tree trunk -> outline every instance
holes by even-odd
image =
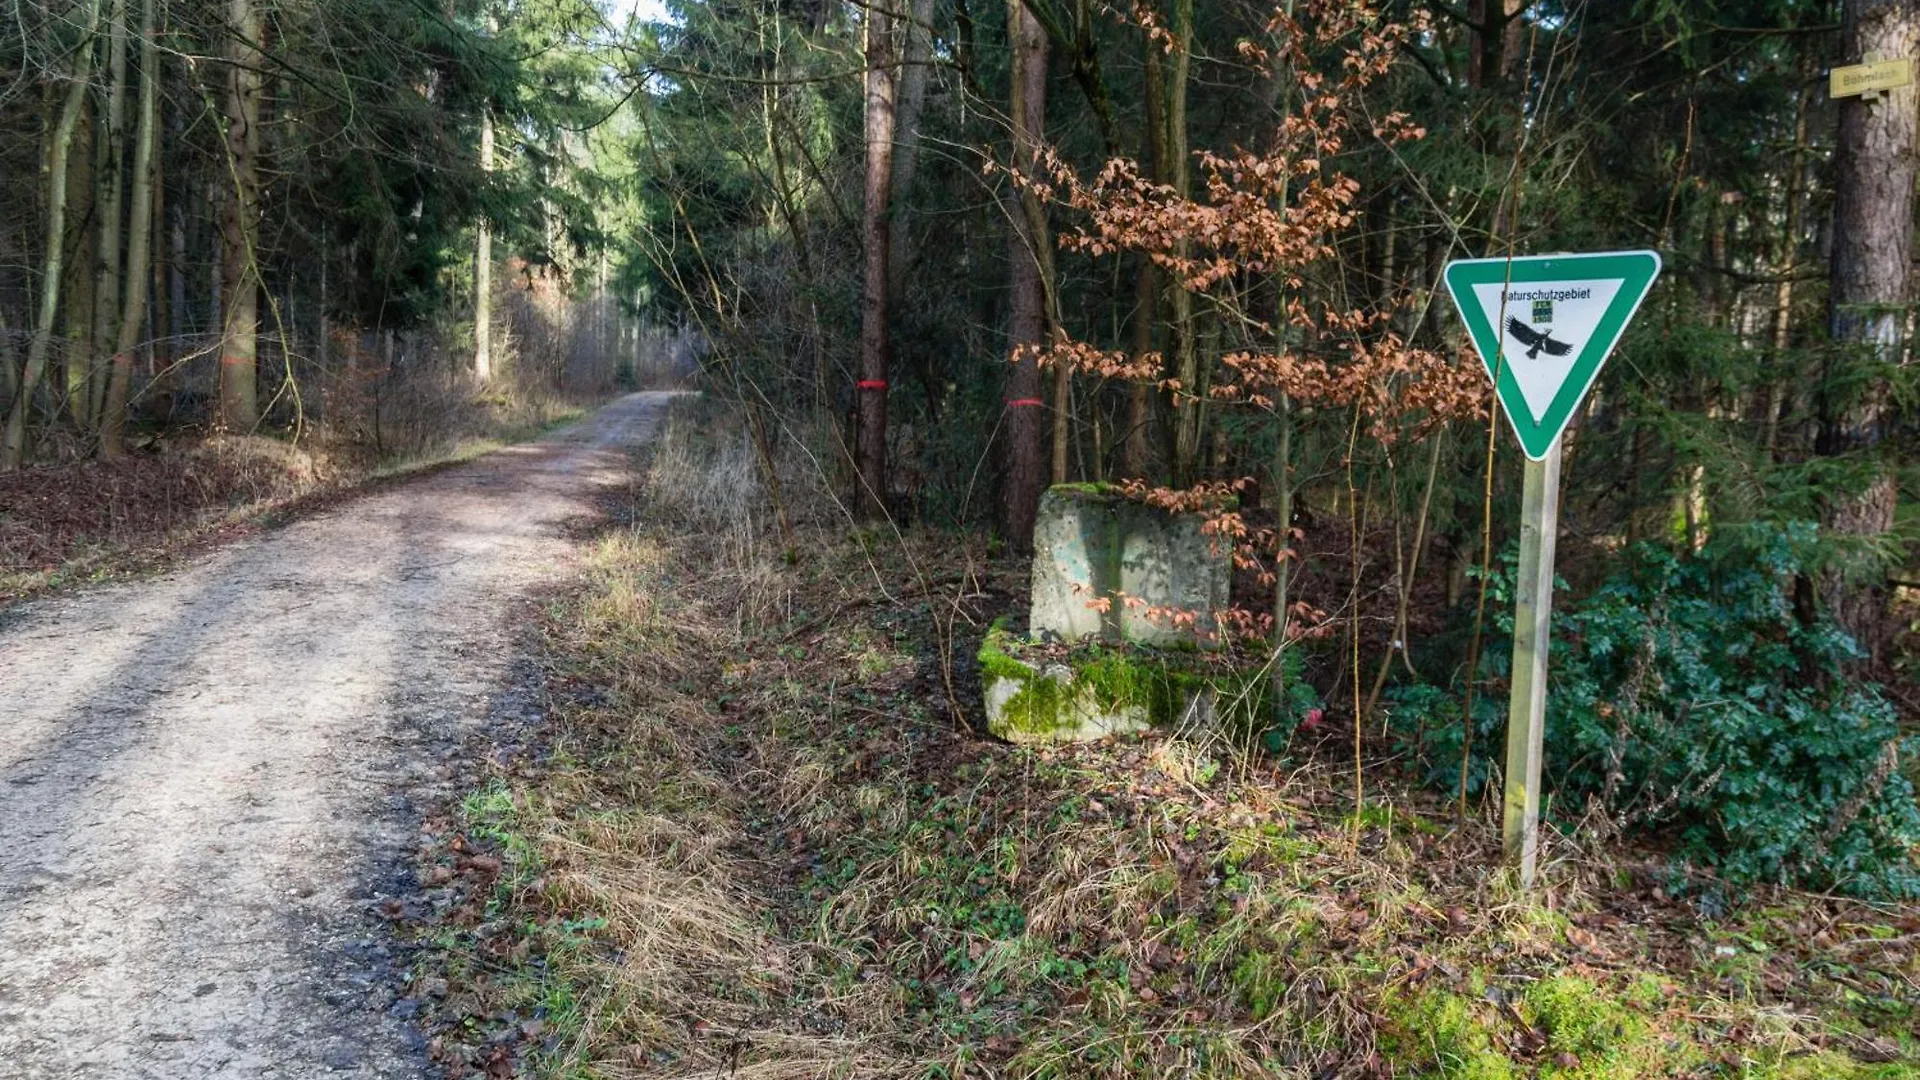
[[[257,354],[259,270],[256,247],[259,216],[258,166],[260,94],[259,54],[264,28],[257,0],[229,0],[229,57],[226,156],[232,186],[226,201],[221,238],[224,304],[219,371],[219,425],[231,432],[249,432],[257,425]]]
[[[896,299],[904,293],[906,275],[910,264],[909,233],[903,224],[917,174],[920,145],[920,122],[924,107],[932,55],[931,23],[934,16],[934,0],[910,0],[908,11],[898,34],[902,50],[902,62],[899,71],[893,177],[891,183],[892,212],[891,249],[889,257],[890,295]]]
[[[168,343],[161,355],[163,362],[158,373],[161,414],[167,421],[172,422],[178,403],[182,376],[176,356],[181,350],[193,318],[190,304],[188,278],[188,209],[182,200],[176,200],[166,220],[169,256],[166,261],[165,314],[161,329]],[[178,109],[168,115],[168,128],[177,140],[183,126]],[[180,191],[190,196],[192,190],[190,179],[183,172],[176,180]],[[156,191],[160,190],[160,180],[156,177]]]
[[[0,401],[10,405],[13,397],[18,391],[21,375],[19,368],[19,359],[13,338],[12,328],[7,322],[4,310],[0,310]]]
[[[1775,292],[1771,340],[1771,372],[1763,395],[1761,443],[1768,457],[1772,457],[1777,449],[1780,419],[1791,377],[1786,359],[1790,341],[1794,273],[1797,268],[1800,237],[1801,191],[1804,182],[1808,116],[1811,92],[1804,90],[1797,96],[1793,147],[1784,197],[1786,205],[1775,270],[1779,277]]]
[[[1126,426],[1122,442],[1122,472],[1128,478],[1145,479],[1149,454],[1149,380],[1136,380],[1127,386]],[[1137,361],[1152,351],[1158,312],[1159,283],[1155,267],[1150,258],[1142,255],[1137,259],[1131,347],[1132,356]]]
[[[1528,0],[1469,0],[1468,16],[1473,25],[1470,35],[1468,80],[1474,88],[1486,88],[1512,77],[1519,58],[1523,23],[1519,16]]]
[[[896,116],[895,156],[891,192],[889,274],[889,295],[895,304],[905,295],[911,261],[911,235],[907,225],[920,158],[920,130],[932,60],[932,20],[934,16],[934,0],[912,0],[898,33],[902,55]],[[940,380],[930,350],[921,349],[907,361],[918,366],[931,417],[938,418],[940,410]]]
[[[159,125],[160,118],[158,84],[162,72],[157,57],[153,69],[156,84],[155,121],[153,167],[147,183],[153,195],[150,211],[153,234],[150,283],[153,311],[147,372],[150,379],[157,379],[171,366],[171,340],[174,334],[173,319],[174,310],[170,286],[173,265],[169,208],[166,200],[162,147],[164,135]]]
[[[1069,458],[1072,445],[1072,422],[1073,411],[1072,388],[1072,366],[1061,364],[1055,367],[1053,374],[1052,426],[1050,479],[1053,484],[1065,484],[1070,479]],[[1050,279],[1052,274],[1043,274],[1043,278]]]
[[[39,308],[20,385],[7,416],[4,431],[0,436],[0,471],[16,469],[23,463],[26,451],[26,423],[35,393],[44,373],[59,305],[60,284],[64,274],[64,244],[69,162],[73,132],[83,106],[91,70],[92,40],[98,28],[100,0],[88,0],[84,17],[84,28],[73,64],[72,80],[52,135],[48,156],[46,242]]]
[[[890,220],[898,78],[894,42],[894,15],[883,5],[866,8],[865,47],[865,128],[866,166],[863,223],[865,265],[860,346],[860,375],[857,387],[858,415],[855,462],[860,489],[855,500],[864,516],[876,519],[885,515],[888,384],[890,361]]]
[[[141,43],[141,78],[138,123],[132,172],[131,215],[128,227],[127,286],[101,419],[100,453],[104,457],[119,457],[124,451],[124,434],[134,353],[145,318],[149,284],[152,279],[150,256],[153,231],[152,164],[157,136],[159,59],[155,33],[155,8],[160,0],[142,0]]]
[[[121,313],[122,253],[122,222],[125,204],[125,175],[123,151],[125,140],[125,90],[127,78],[127,0],[112,0],[108,21],[108,79],[105,122],[100,132],[101,143],[98,154],[96,210],[95,303],[91,340],[94,354],[87,357],[88,371],[83,428],[96,429],[102,420],[110,363],[102,363],[102,354],[116,347]]]
[[[1176,486],[1190,485],[1197,477],[1203,432],[1199,358],[1193,295],[1179,280],[1170,280],[1174,376],[1178,381],[1174,409],[1173,481]],[[1167,155],[1160,173],[1183,200],[1190,196],[1191,176],[1188,159],[1187,101],[1193,30],[1193,0],[1175,0],[1172,31],[1174,41],[1173,64],[1165,95],[1164,141]],[[1184,238],[1178,242],[1176,254],[1183,259],[1190,255],[1190,243]]]
[[[1042,382],[1039,366],[1028,358],[1013,363],[1006,382],[1007,479],[1004,494],[1004,522],[1009,545],[1015,552],[1030,552],[1040,493],[1043,485],[1041,392]],[[1015,166],[1026,172],[1034,167],[1044,129],[1048,51],[1044,28],[1022,0],[1008,0],[1009,33],[1012,53],[1010,109]],[[1030,193],[1017,193],[1009,241],[1010,320],[1008,341],[1013,349],[1041,344],[1046,338],[1047,314],[1039,247],[1046,239],[1034,233],[1035,216],[1029,212]]]
[[[490,382],[492,375],[491,339],[492,317],[492,237],[490,220],[483,213],[477,227],[475,269],[474,333],[475,337],[474,377],[482,387]],[[490,174],[494,168],[495,138],[494,121],[490,103],[482,108],[480,139],[480,167],[483,174]]]
[[[100,171],[101,121],[91,100],[82,110],[72,140],[68,181],[68,229],[72,234],[73,257],[64,270],[62,323],[67,341],[62,364],[64,372],[58,405],[65,408],[76,430],[86,431],[91,425],[87,414],[88,390],[95,349],[93,327],[97,286],[94,263],[97,240],[99,195],[95,179]]]
[[[1143,92],[1148,104],[1145,113],[1145,167],[1148,179],[1158,182],[1164,177],[1167,160],[1164,102],[1165,89],[1160,46],[1151,36],[1143,36]],[[1161,318],[1161,280],[1155,263],[1143,254],[1139,260],[1133,328],[1133,346],[1136,357],[1152,351],[1154,332]],[[1128,405],[1128,428],[1124,460],[1129,476],[1144,479],[1149,464],[1150,382],[1142,381],[1130,387]]]
[[[1875,103],[1852,97],[1840,102],[1834,241],[1830,290],[1830,326],[1838,363],[1854,369],[1843,374],[1829,371],[1823,402],[1819,452],[1863,458],[1870,474],[1858,490],[1830,493],[1821,506],[1821,527],[1843,538],[1863,539],[1884,534],[1894,526],[1898,484],[1882,445],[1894,420],[1888,369],[1899,360],[1910,288],[1916,127],[1920,88],[1907,86],[1882,93]],[[1913,56],[1920,48],[1920,0],[1846,0],[1843,9],[1844,61],[1855,64],[1871,52],[1889,58]],[[1877,654],[1883,642],[1887,595],[1884,580],[1850,581],[1838,570],[1826,573],[1821,589],[1828,612],[1864,647]]]

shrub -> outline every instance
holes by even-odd
[[[1679,555],[1648,545],[1630,551],[1623,570],[1587,597],[1556,611],[1549,686],[1546,770],[1555,809],[1565,815],[1596,805],[1619,828],[1666,833],[1685,858],[1714,867],[1730,881],[1773,881],[1874,896],[1920,897],[1920,813],[1911,783],[1896,767],[1898,755],[1916,750],[1878,686],[1849,678],[1845,667],[1860,656],[1852,641],[1829,623],[1805,624],[1794,616],[1788,588],[1814,538],[1810,525],[1729,530],[1699,555]],[[1461,690],[1420,685],[1397,688],[1393,701],[1395,728],[1439,784],[1459,782]],[[1491,781],[1505,723],[1512,569],[1509,559],[1490,584],[1497,617],[1488,635],[1482,690],[1475,704],[1475,759],[1468,764],[1471,789]]]

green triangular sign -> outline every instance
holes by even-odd
[[[1542,460],[1565,429],[1660,271],[1661,258],[1650,250],[1453,261],[1445,268],[1445,281],[1461,317],[1498,393],[1518,440],[1529,459]]]

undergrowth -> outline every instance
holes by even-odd
[[[1684,860],[1713,869],[1730,886],[1765,880],[1888,900],[1920,898],[1920,814],[1913,785],[1895,763],[1915,758],[1920,741],[1903,731],[1884,688],[1855,678],[1848,665],[1861,659],[1852,641],[1831,624],[1797,618],[1791,600],[1795,576],[1810,574],[1804,553],[1814,545],[1815,528],[1805,525],[1724,530],[1702,551],[1683,556],[1646,544],[1623,554],[1618,570],[1589,595],[1572,598],[1554,617],[1554,651],[1547,710],[1549,787],[1560,812],[1623,832],[1662,834]],[[1462,688],[1420,684],[1399,688],[1392,711],[1402,747],[1441,786],[1452,789],[1460,781]],[[1475,711],[1476,745],[1481,751],[1466,776],[1475,791],[1498,774],[1487,748],[1499,749],[1506,719],[1504,699],[1483,694]],[[1495,640],[1484,658],[1484,679],[1507,676],[1512,563],[1492,580]]]
[[[564,1077],[1557,1077],[1920,1078],[1918,917],[1909,911],[1756,887],[1740,907],[1715,913],[1669,897],[1659,858],[1588,852],[1556,839],[1535,895],[1517,896],[1486,829],[1454,827],[1443,806],[1376,776],[1365,813],[1353,815],[1344,776],[1311,757],[1226,757],[1221,747],[1163,736],[1065,748],[1015,749],[977,736],[949,715],[937,642],[978,635],[1018,595],[1020,574],[947,536],[918,536],[891,550],[815,528],[792,563],[748,546],[719,559],[707,532],[661,527],[603,537],[579,595],[549,612],[556,707],[548,757],[471,798],[423,873],[465,874],[472,899],[444,926],[414,988],[437,1012],[436,1054],[451,1073]],[[974,564],[959,600],[915,586],[914,566]]]

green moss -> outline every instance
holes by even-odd
[[[1550,1053],[1572,1055],[1579,1065],[1567,1067],[1549,1066],[1543,1076],[1593,1078],[1656,1075],[1643,1070],[1654,1063],[1643,1059],[1652,1051],[1645,1024],[1587,980],[1564,975],[1536,983],[1527,991],[1525,1002],[1535,1027],[1546,1036]]]
[[[1242,1004],[1256,1021],[1264,1021],[1282,1006],[1293,975],[1282,959],[1264,951],[1254,950],[1246,953],[1235,967],[1231,975],[1231,982]]]
[[[1641,1003],[1638,1012],[1665,996],[1656,979],[1642,975],[1619,997],[1583,978],[1560,976],[1542,980],[1528,989],[1520,1006],[1526,1022],[1548,1040],[1533,1073],[1543,1080],[1641,1080],[1695,1074],[1711,1060],[1702,1047],[1689,1041],[1666,1039],[1627,1002]],[[1494,1030],[1502,1024],[1499,1017],[1477,1013],[1474,998],[1438,990],[1389,997],[1379,1043],[1381,1053],[1401,1074],[1437,1080],[1503,1080],[1523,1075],[1523,1071],[1495,1048]],[[1911,1064],[1865,1065],[1836,1052],[1749,1063],[1740,1076],[1763,1080],[1920,1080],[1920,1067]]]
[[[1380,1035],[1380,1051],[1391,1064],[1407,1067],[1413,1075],[1441,1080],[1512,1080],[1519,1075],[1513,1062],[1494,1048],[1489,1032],[1475,1015],[1468,999],[1444,991],[1430,990],[1407,997],[1397,997],[1387,1002],[1389,1023]]]
[[[1790,1058],[1749,1073],[1753,1080],[1920,1080],[1920,1066],[1909,1064],[1863,1064],[1838,1053],[1825,1052]]]
[[[1144,712],[1152,723],[1163,724],[1176,719],[1186,706],[1187,695],[1200,685],[1157,662],[1115,649],[1093,648],[1070,660],[1071,678],[1065,681],[1048,676],[1037,667],[1016,657],[1020,642],[997,623],[987,636],[978,655],[984,681],[1009,680],[1020,686],[1003,710],[1004,722],[1015,731],[1031,734],[1055,733],[1070,723],[1068,715],[1077,700],[1108,714],[1138,709]]]
[[[1287,826],[1274,822],[1262,822],[1251,826],[1228,831],[1216,865],[1224,869],[1244,867],[1258,859],[1264,859],[1279,864],[1289,864],[1320,851],[1320,845],[1294,833]]]
[[[1004,628],[1004,620],[997,621],[989,630],[977,655],[984,677],[1010,678],[1020,680],[1031,678],[1035,673],[1033,668],[1009,654],[1008,648],[1015,644],[1015,638]]]
[[[1218,724],[1249,743],[1271,727],[1272,695],[1270,681],[1259,671],[1223,671],[1207,669],[1205,658],[1190,650],[1171,650],[1093,643],[1085,644],[1064,659],[1072,677],[1065,680],[1047,677],[1038,658],[1032,663],[1022,657],[1025,642],[997,622],[987,635],[978,654],[984,684],[1006,679],[1019,687],[1003,711],[1003,725],[1017,733],[1042,736],[1056,734],[1076,724],[1073,712],[1077,703],[1109,715],[1138,710],[1154,728],[1178,726],[1196,699],[1211,694]]]
[[[1117,495],[1119,490],[1115,485],[1104,482],[1077,482],[1052,485],[1048,490],[1053,493],[1065,496],[1102,497]]]

